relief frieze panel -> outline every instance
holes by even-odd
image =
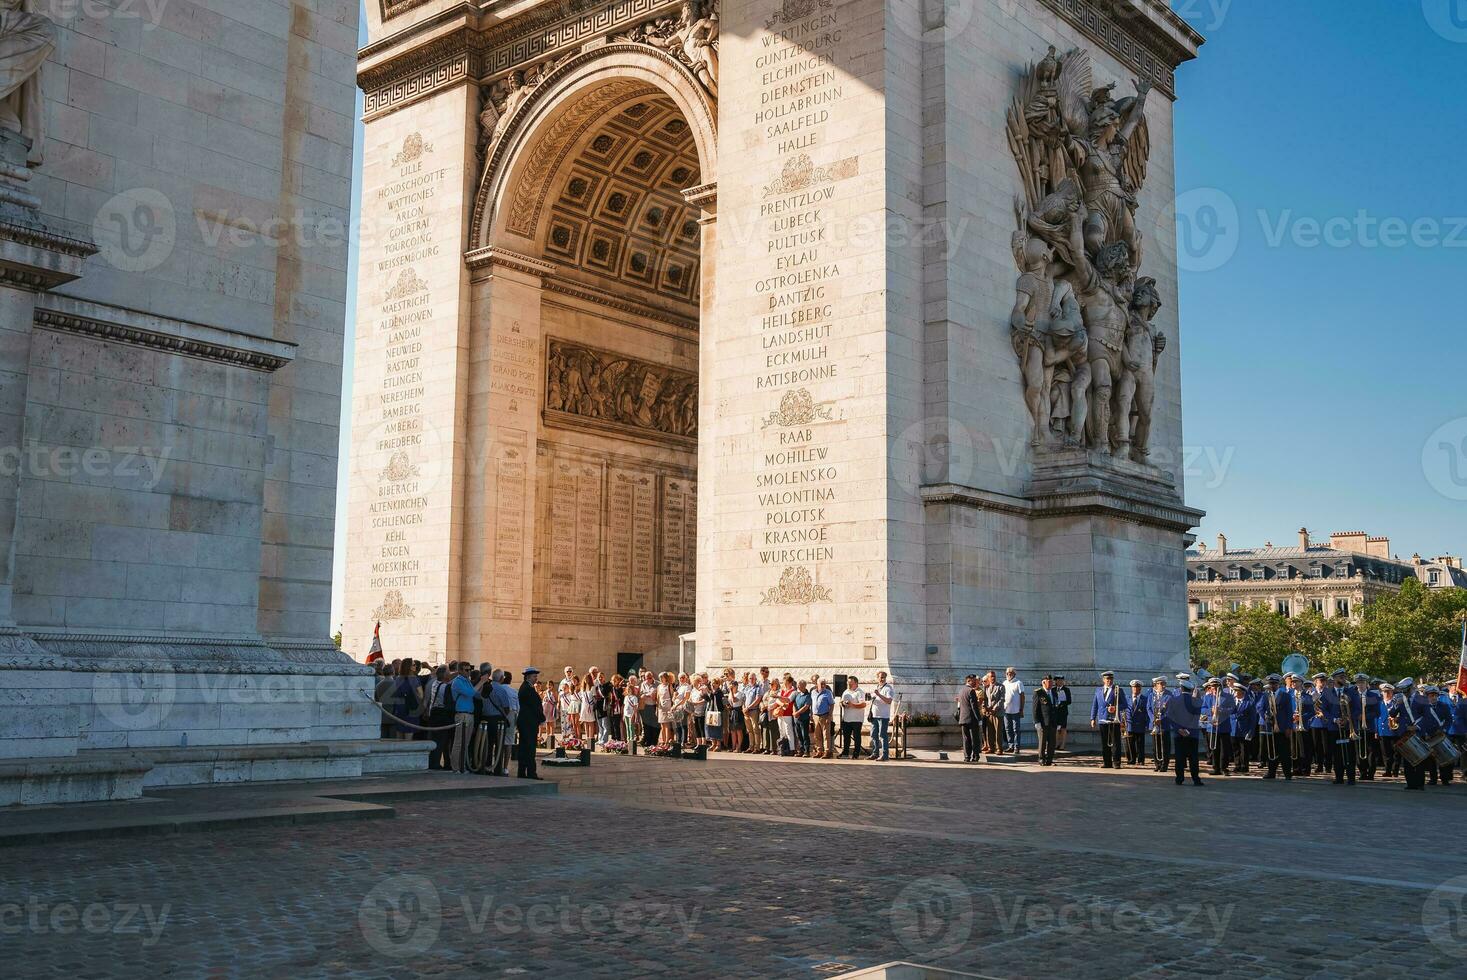
[[[548,342],[544,409],[547,422],[619,432],[639,437],[661,437],[671,442],[692,443],[697,437],[698,381],[694,374],[610,352],[552,338]]]

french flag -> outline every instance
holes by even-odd
[[[1467,617],[1464,616],[1457,682],[1459,692],[1467,693]]]
[[[369,664],[380,661],[385,660],[380,638],[380,622],[375,624],[373,640],[366,661]]]

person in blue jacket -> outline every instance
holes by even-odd
[[[1240,680],[1233,683],[1231,690],[1234,700],[1234,707],[1230,718],[1229,733],[1232,751],[1233,768],[1236,773],[1245,774],[1249,771],[1249,758],[1252,751],[1258,723],[1257,702],[1251,689]]]
[[[1199,775],[1198,740],[1201,724],[1202,707],[1194,695],[1194,685],[1189,679],[1179,681],[1179,688],[1170,694],[1166,701],[1164,724],[1172,741],[1175,764],[1175,781],[1177,785],[1183,785],[1185,772],[1189,768],[1192,781],[1195,786],[1204,785]]]
[[[1314,772],[1321,775],[1336,765],[1335,739],[1337,735],[1338,702],[1328,682],[1328,676],[1322,672],[1313,676],[1314,687],[1311,691],[1313,714],[1305,720],[1310,733],[1313,752]]]
[[[1382,682],[1379,686],[1380,707],[1376,721],[1376,731],[1381,757],[1381,764],[1387,778],[1393,778],[1400,775],[1402,762],[1395,750],[1395,743],[1398,732],[1391,728],[1392,719],[1389,710],[1395,697],[1396,687],[1388,682]]]
[[[1299,750],[1296,755],[1296,775],[1307,777],[1313,774],[1314,762],[1314,747],[1309,722],[1314,715],[1313,687],[1299,674],[1290,674],[1292,681],[1291,686],[1298,703],[1298,720],[1296,744]]]
[[[1421,734],[1426,737],[1420,725],[1420,714],[1412,702],[1411,693],[1414,683],[1411,678],[1404,678],[1394,686],[1393,696],[1388,703],[1387,712],[1388,724],[1398,747],[1402,740],[1412,735]],[[1400,762],[1405,774],[1406,790],[1425,790],[1425,763],[1412,765],[1403,757]],[[1383,689],[1391,687],[1386,684]]]
[[[1207,739],[1212,775],[1227,775],[1227,766],[1231,756],[1231,717],[1234,706],[1233,696],[1223,689],[1222,680],[1212,676],[1204,683],[1205,693],[1201,700],[1201,723],[1203,735]]]
[[[1358,699],[1358,691],[1347,683],[1348,673],[1343,669],[1338,669],[1333,672],[1328,686],[1333,696],[1335,708],[1335,753],[1332,760],[1335,774],[1334,784],[1346,782],[1352,786],[1356,784],[1356,752],[1362,707]]]
[[[1121,740],[1127,708],[1125,696],[1114,683],[1114,672],[1106,671],[1101,674],[1102,684],[1096,691],[1092,701],[1091,728],[1099,731],[1101,739],[1103,763],[1103,768],[1121,768]]]
[[[1145,745],[1148,722],[1147,715],[1147,702],[1140,680],[1134,678],[1129,684],[1128,708],[1125,729],[1125,758],[1128,765],[1145,765]]]
[[[1166,703],[1171,695],[1165,676],[1152,677],[1152,688],[1145,698],[1146,726],[1152,742],[1153,764],[1157,772],[1166,772],[1170,770],[1171,760],[1170,738],[1165,726],[1165,713]]]
[[[1257,702],[1259,740],[1262,754],[1261,759],[1268,767],[1264,779],[1275,779],[1281,769],[1286,782],[1293,779],[1293,744],[1295,700],[1294,692],[1281,686],[1282,678],[1277,674],[1270,674],[1266,679],[1266,689]]]
[[[1440,697],[1440,689],[1431,685],[1425,689],[1426,704],[1420,718],[1423,738],[1431,740],[1440,735],[1450,741],[1453,722],[1451,706]],[[1430,785],[1450,785],[1453,776],[1454,766],[1440,766],[1433,757],[1425,765],[1426,772]]]
[[[1378,734],[1381,701],[1379,692],[1372,688],[1371,678],[1363,673],[1358,673],[1353,677],[1356,694],[1361,705],[1361,713],[1358,725],[1358,775],[1362,781],[1373,781],[1377,770],[1381,763],[1381,746]]]

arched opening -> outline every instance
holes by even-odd
[[[465,641],[522,647],[504,659],[601,666],[606,672],[676,667],[679,637],[693,630],[697,574],[699,326],[708,274],[704,257],[712,221],[707,160],[712,114],[702,90],[680,68],[639,46],[610,65],[563,65],[518,112],[490,154],[476,215],[480,248],[470,250],[473,290],[468,427],[471,464],[467,469],[466,560],[482,564],[465,572]]]

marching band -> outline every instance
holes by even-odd
[[[1403,776],[1407,790],[1424,790],[1426,785],[1449,785],[1467,747],[1467,698],[1455,683],[1417,686],[1410,677],[1393,684],[1358,672],[1352,677],[1343,669],[1306,679],[1294,671],[1257,678],[1240,673],[1205,677],[1200,697],[1190,674],[1178,674],[1175,688],[1163,677],[1153,677],[1150,691],[1143,691],[1140,681],[1131,681],[1128,695],[1106,671],[1094,700],[1091,725],[1100,729],[1105,767],[1127,765],[1144,765],[1148,742],[1156,771],[1175,770],[1177,784],[1183,784],[1186,770],[1200,786],[1198,754],[1203,751],[1213,776],[1247,774],[1252,766],[1263,770],[1264,780],[1329,775],[1337,785]]]

